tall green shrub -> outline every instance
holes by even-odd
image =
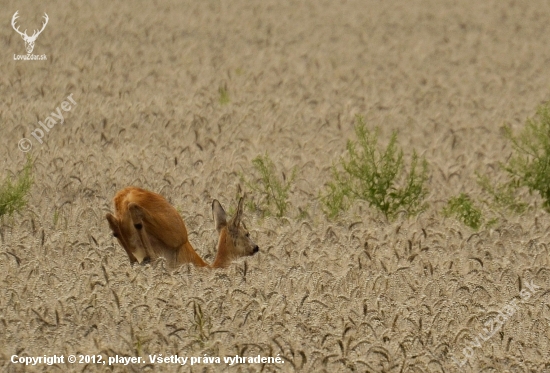
[[[511,141],[514,152],[512,156],[504,168],[508,173],[511,178],[510,184],[518,187],[523,186],[527,187],[531,193],[534,192],[538,193],[544,201],[542,206],[550,213],[550,104],[547,103],[539,108],[535,117],[528,119],[525,126],[517,136],[513,134],[509,126],[505,128],[506,137]]]
[[[381,149],[378,145],[378,128],[374,132],[368,131],[363,117],[358,116],[355,131],[357,139],[347,143],[347,156],[340,159],[340,163],[332,168],[333,179],[328,182],[325,194],[321,196],[327,215],[334,217],[349,207],[356,200],[366,201],[369,205],[379,210],[389,219],[393,219],[401,210],[410,215],[414,215],[425,209],[424,199],[427,194],[425,183],[427,179],[427,163],[424,158],[420,159],[414,150],[411,161],[407,171],[404,166],[403,151],[397,147],[397,132],[393,133],[389,143],[385,149]]]

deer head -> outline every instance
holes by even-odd
[[[44,15],[45,20],[40,31],[34,30],[33,34],[29,37],[26,33],[27,29],[23,32],[19,32],[19,27],[15,25],[17,17],[19,18],[17,10],[12,18],[11,24],[14,30],[22,37],[25,42],[25,46],[27,53],[31,54],[34,48],[35,41],[47,25],[49,19],[47,14]]]

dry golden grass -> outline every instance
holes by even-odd
[[[1,8],[0,161],[4,174],[21,169],[26,159],[16,144],[29,133],[71,93],[78,104],[44,138],[44,145],[33,141],[34,181],[27,210],[0,223],[0,366],[3,371],[236,371],[487,372],[550,372],[550,302],[549,219],[536,196],[528,197],[533,208],[519,217],[502,212],[497,226],[475,232],[440,213],[448,198],[463,191],[479,199],[475,170],[500,180],[497,165],[512,152],[499,128],[507,122],[516,130],[550,94],[550,2],[413,0],[409,1],[239,1],[79,2],[6,0]],[[112,237],[104,217],[117,190],[132,184],[162,193],[181,212],[198,253],[211,262],[216,240],[209,204],[216,197],[231,211],[235,206],[240,173],[252,172],[252,158],[267,151],[280,170],[299,168],[287,219],[260,218],[248,211],[244,218],[261,250],[258,255],[238,261],[226,270],[209,271],[185,266],[174,272],[165,271],[163,262],[131,267],[124,251]],[[414,148],[430,162],[430,208],[418,217],[389,223],[365,205],[359,205],[334,222],[326,219],[317,198],[348,138],[354,137],[354,115],[364,114],[368,125],[381,127],[380,139],[386,141],[393,130],[409,156]],[[139,356],[156,354],[188,356],[284,356],[284,365],[194,365],[79,365],[25,367],[8,363],[12,355],[93,354]],[[530,281],[542,288],[527,303],[519,302],[517,310],[461,369],[454,362],[484,327]],[[24,43],[7,22],[18,9],[22,28],[38,28],[45,10],[51,21],[37,40],[34,54],[47,54],[48,61],[13,61],[13,54],[24,54]],[[301,207],[309,216],[297,218]]]

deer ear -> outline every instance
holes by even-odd
[[[240,224],[243,212],[243,198],[242,196],[239,200],[237,210],[234,217],[232,218],[231,222],[232,226],[238,228]]]
[[[107,212],[106,216],[109,226],[115,237],[119,236],[120,234],[119,224],[118,221],[112,214],[108,213]]]
[[[223,227],[227,226],[227,222],[226,219],[227,219],[225,211],[221,205],[218,200],[214,200],[212,204],[212,212],[215,225],[216,229],[219,233],[223,228]]]

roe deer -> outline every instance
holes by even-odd
[[[164,257],[169,267],[173,268],[186,263],[192,263],[197,266],[215,268],[225,267],[235,258],[252,255],[259,251],[258,245],[253,242],[245,226],[241,221],[243,210],[243,197],[240,198],[235,216],[228,223],[223,206],[215,199],[212,204],[212,211],[216,229],[219,235],[216,258],[212,264],[208,265],[196,252],[189,241],[184,221],[174,207],[169,204],[165,198],[158,194],[136,187],[127,187],[116,194],[113,200],[115,207],[115,216],[109,213],[105,216],[114,235],[125,250],[132,264],[137,262],[141,263],[154,260],[160,257]]]

